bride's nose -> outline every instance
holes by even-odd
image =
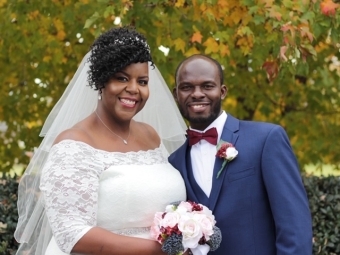
[[[128,83],[126,87],[126,91],[130,93],[138,93],[138,85],[137,80],[133,79],[131,79]]]

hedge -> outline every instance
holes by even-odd
[[[0,255],[10,255],[14,254],[17,249],[18,244],[15,240],[13,236],[16,227],[16,223],[18,218],[17,204],[17,194],[18,184],[16,176],[12,178],[3,175],[0,179]]]
[[[332,176],[328,177],[304,176],[303,179],[309,200],[310,207],[313,220],[313,234],[314,238],[313,255],[340,255],[340,236],[339,232],[340,224],[340,177]],[[12,178],[6,176],[0,177],[0,255],[14,255],[18,245],[13,236],[17,220],[17,210],[16,206],[17,196],[17,189],[18,185],[16,177]]]
[[[311,212],[313,220],[313,231],[314,241],[313,254],[328,255],[340,255],[340,236],[339,232],[340,224],[340,177],[324,177],[322,178],[313,176],[315,177],[304,177],[304,182],[308,197]]]

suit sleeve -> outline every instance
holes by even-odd
[[[312,227],[311,214],[309,209],[308,200],[302,181],[297,161],[292,149],[288,138],[283,128],[279,126],[275,126],[269,133],[263,148],[261,166],[262,164],[262,172],[273,216],[275,222],[277,255],[312,255]]]

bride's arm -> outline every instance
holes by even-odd
[[[94,227],[85,234],[76,244],[72,250],[73,253],[89,254],[100,255],[141,255],[166,255],[161,251],[161,247],[158,242],[151,240],[133,237],[124,236],[115,234],[101,228]]]
[[[42,173],[41,185],[40,187],[44,197],[46,213],[55,239],[57,244],[62,251],[69,254],[74,252],[84,254],[113,254],[117,255],[122,254],[162,254],[160,245],[156,241],[117,235],[96,226],[97,222],[97,209],[99,182],[99,177],[104,168],[101,161],[96,158],[96,153],[84,144],[80,143],[64,141],[52,147],[49,157]]]

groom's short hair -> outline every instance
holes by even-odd
[[[193,59],[194,58],[205,58],[210,60],[215,64],[218,69],[220,78],[220,85],[223,85],[224,83],[224,77],[223,70],[221,65],[218,61],[211,57],[207,55],[201,54],[195,54],[188,57],[186,58],[180,62],[176,69],[175,74],[175,84],[177,87],[177,80],[178,72],[180,68],[183,64],[189,60]]]

